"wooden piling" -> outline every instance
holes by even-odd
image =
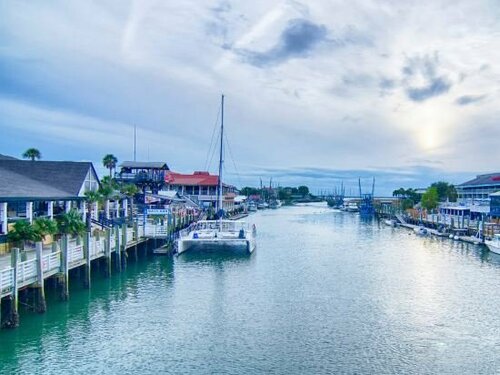
[[[68,245],[69,241],[68,240],[68,235],[64,235],[61,240],[61,271],[58,277],[60,292],[60,299],[63,301],[67,301],[69,298],[69,263],[68,250],[69,252]]]
[[[121,253],[122,251],[121,258],[121,269],[125,271],[127,264],[126,258],[127,260],[127,254],[126,250],[127,242],[127,224],[123,224],[121,228],[122,230],[122,240]]]
[[[2,307],[3,312],[1,324],[2,328],[15,328],[19,326],[18,299],[18,288],[17,273],[18,265],[20,257],[20,253],[19,248],[13,248],[11,252],[11,265],[14,270],[13,290],[11,295],[7,296],[4,300]]]
[[[122,265],[121,254],[121,246],[120,248],[121,240],[119,226],[115,226],[114,228],[115,234],[115,268],[119,273],[121,270]]]
[[[83,246],[85,262],[84,268],[83,283],[84,288],[89,289],[91,284],[91,258],[90,254],[91,240],[91,234],[88,230],[84,238],[84,246]]]
[[[105,253],[105,276],[110,278],[111,274],[111,263],[112,265],[111,258],[111,229],[106,229]]]
[[[36,260],[37,276],[37,280],[34,286],[33,291],[35,293],[34,298],[34,308],[36,312],[41,313],[46,312],[46,304],[44,288],[43,262],[43,246],[42,242],[36,242]]]

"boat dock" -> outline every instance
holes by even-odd
[[[104,274],[108,277],[114,272],[120,272],[126,268],[128,259],[138,259],[139,252],[148,252],[152,250],[155,254],[167,243],[171,243],[177,231],[188,225],[187,221],[174,226],[158,225],[148,223],[144,225],[132,224],[125,224],[104,230],[102,235],[93,236],[89,231],[84,237],[71,238],[64,236],[58,241],[45,247],[40,241],[34,247],[21,252],[19,248],[13,248],[9,254],[0,257],[0,323],[2,328],[13,328],[19,326],[19,316],[18,307],[21,302],[37,312],[42,313],[46,311],[47,307],[45,296],[45,285],[52,285],[57,289],[61,300],[69,300],[69,279],[77,278],[84,288],[90,288],[91,280],[91,273],[94,268],[104,270]],[[52,283],[46,283],[50,279]]]

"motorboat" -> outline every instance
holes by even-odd
[[[418,226],[413,229],[416,234],[421,236],[425,236],[429,234],[429,233],[428,229],[423,226]]]
[[[392,219],[385,219],[384,222],[387,226],[395,227],[396,225],[396,221]]]
[[[484,242],[490,251],[491,251],[497,254],[500,254],[500,234],[495,234],[491,240],[485,240]]]

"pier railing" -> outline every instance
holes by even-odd
[[[13,267],[9,267],[0,271],[0,298],[2,298],[11,294],[13,289],[14,281],[14,269]]]

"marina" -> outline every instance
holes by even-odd
[[[430,237],[418,237],[376,221],[361,221],[359,215],[328,209],[324,203],[317,205],[302,205],[258,212],[252,217],[259,229],[259,249],[250,256],[186,253],[178,257],[151,257],[141,253],[138,261],[130,262],[127,268],[106,278],[100,273],[93,273],[91,290],[72,285],[70,302],[59,303],[53,290],[46,291],[49,307],[44,315],[22,310],[20,318],[22,323],[18,329],[0,331],[0,362],[5,373],[26,372],[69,373],[94,372],[103,374],[130,373],[268,372],[293,373],[305,371],[319,373],[388,373],[494,373],[500,364],[495,356],[484,357],[484,353],[494,353],[498,344],[497,328],[500,322],[492,303],[500,298],[497,282],[500,272],[500,257],[476,245]]]

